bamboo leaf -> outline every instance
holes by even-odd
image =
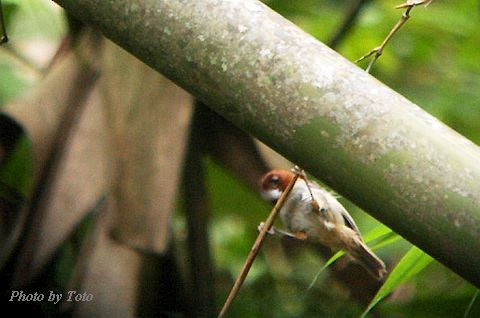
[[[477,289],[472,297],[472,298],[465,312],[463,317],[466,318],[470,317],[469,316],[474,303],[475,303],[476,299],[477,299],[480,292],[480,290],[478,289]]]
[[[370,242],[388,234],[392,233],[392,230],[388,227],[385,225],[381,224],[377,226],[364,235],[363,236],[365,242]]]
[[[401,239],[401,236],[393,232],[391,232],[383,237],[381,240],[370,246],[370,247],[372,250],[376,250],[380,248],[391,244]]]
[[[433,258],[414,245],[404,256],[390,274],[385,282],[379,290],[361,317],[365,317],[371,310],[371,309],[398,287],[410,279],[424,269],[428,265],[430,264]]]
[[[339,251],[330,258],[320,269],[317,273],[314,278],[310,284],[307,289],[307,291],[313,288],[313,287],[320,276],[326,268],[327,268],[337,260],[344,255],[345,255],[345,252],[343,251]]]

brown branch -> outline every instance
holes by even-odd
[[[252,265],[255,258],[259,251],[268,231],[272,226],[277,215],[294,185],[299,176],[300,175],[296,173],[284,192],[273,208],[269,216],[265,222],[256,240],[253,245],[241,270],[220,312],[218,318],[224,317],[224,316],[234,299],[238,293],[240,288],[244,281]]]
[[[215,313],[214,299],[215,301],[215,290],[212,288],[214,279],[213,267],[208,236],[209,210],[206,191],[204,166],[202,162],[203,156],[204,145],[206,141],[203,132],[208,124],[207,118],[210,110],[200,103],[196,103],[193,118],[191,124],[191,130],[186,155],[183,179],[182,183],[185,203],[185,212],[188,230],[188,235],[187,239],[190,264],[189,263],[191,288],[189,288],[191,302],[189,306],[190,315],[196,317],[213,317]]]

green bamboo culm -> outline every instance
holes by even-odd
[[[116,43],[190,92],[215,111],[305,169],[405,238],[476,286],[480,288],[480,198],[480,151],[478,147],[406,99],[304,32],[257,0],[200,0],[187,3],[180,0],[141,1],[137,0],[56,0],[61,6],[81,20],[94,25]]]

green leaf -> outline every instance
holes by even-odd
[[[307,291],[312,289],[318,279],[323,271],[327,268],[337,260],[344,255],[345,255],[345,252],[344,251],[340,251],[336,253],[320,268],[320,269],[317,273],[314,278],[310,284],[307,289]]]
[[[381,240],[380,240],[374,244],[369,247],[373,250],[375,250],[385,246],[389,245],[401,239],[401,237],[397,234],[393,232],[386,234]]]
[[[392,292],[398,287],[410,279],[424,269],[428,265],[430,264],[433,258],[415,246],[413,246],[404,256],[399,262],[375,296],[361,317],[365,317],[373,307]]]
[[[371,230],[365,235],[363,237],[365,242],[368,243],[375,241],[374,244],[370,244],[370,249],[375,250],[393,243],[402,238],[388,227],[382,224],[381,224]]]
[[[478,289],[477,289],[474,294],[465,312],[463,317],[466,318],[470,317],[469,316],[474,303],[475,303],[476,299],[477,299],[480,292],[480,290]]]
[[[0,169],[0,198],[11,200],[19,199],[24,202],[31,192],[33,178],[33,163],[32,146],[30,141],[26,135],[22,135],[18,140],[13,151],[7,161],[3,163]]]
[[[392,230],[386,226],[382,224],[380,224],[368,232],[367,234],[363,235],[363,238],[366,243],[370,242],[388,234],[392,233]]]

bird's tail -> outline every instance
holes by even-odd
[[[355,239],[353,244],[349,246],[349,253],[354,259],[356,261],[369,272],[372,276],[378,280],[383,280],[387,272],[384,262],[372,252],[364,242],[360,239]]]

